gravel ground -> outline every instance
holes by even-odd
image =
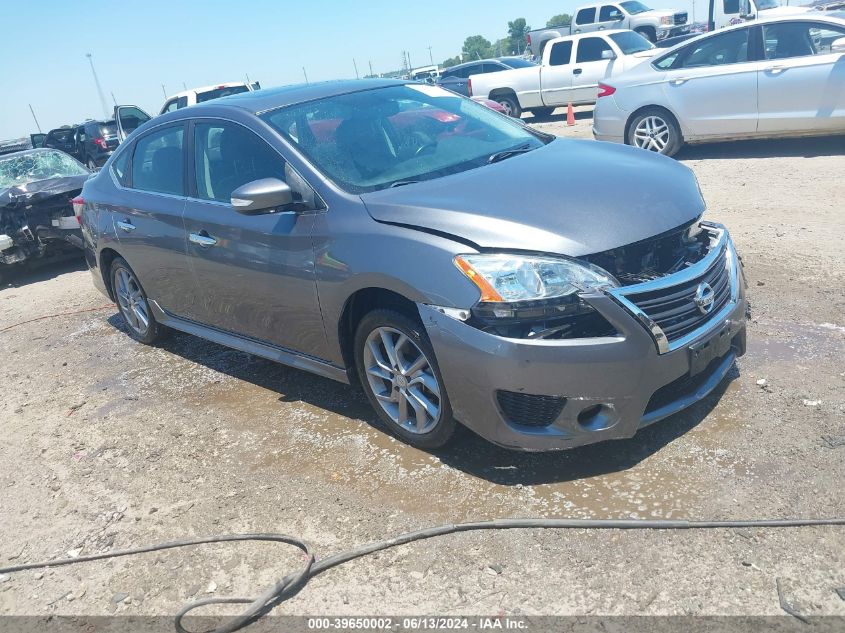
[[[676,518],[703,519],[845,516],[845,355],[845,279],[843,193],[845,142],[835,139],[722,144],[687,148],[677,157],[696,172],[709,207],[706,217],[729,225],[746,264],[753,315],[749,328],[749,352],[717,395],[628,439],[561,453],[532,455],[501,451],[465,431],[454,447],[431,454],[409,448],[383,434],[364,398],[347,387],[183,334],[154,349],[134,343],[124,332],[116,311],[93,287],[80,261],[54,265],[15,277],[0,290],[0,390],[0,566],[212,533],[277,531],[302,536],[323,556],[386,535],[439,523],[501,517]],[[457,535],[406,546],[343,566],[318,577],[279,611],[296,614],[571,614],[780,615],[777,578],[784,597],[803,615],[845,615],[845,601],[834,591],[845,586],[845,530],[838,527],[789,530],[722,530],[706,532],[556,532],[536,530]],[[172,615],[188,598],[253,594],[302,562],[297,553],[278,546],[251,544],[218,546],[0,577],[0,614]],[[589,136],[589,111],[579,110],[574,128],[560,115],[534,123],[561,135]],[[86,309],[91,311],[2,328],[44,315]]]

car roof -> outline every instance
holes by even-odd
[[[209,101],[207,106],[220,107],[237,107],[254,113],[258,113],[282,107],[319,99],[351,93],[412,83],[407,80],[377,79],[363,79],[359,80],[342,80],[303,84],[297,84],[273,88],[266,88],[259,91],[244,92]],[[197,112],[196,108],[201,107],[193,105],[191,109],[186,108],[175,112]]]
[[[166,100],[167,101],[194,93],[206,92],[222,88],[225,88],[241,86],[247,86],[246,82],[225,82],[212,85],[193,88],[181,91],[167,97]]]

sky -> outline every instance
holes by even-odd
[[[16,138],[38,131],[29,108],[30,103],[43,131],[104,115],[87,56],[90,52],[111,114],[113,103],[138,105],[152,115],[159,111],[167,95],[189,88],[249,78],[265,87],[303,82],[303,66],[310,81],[356,77],[353,58],[361,75],[368,74],[370,62],[376,74],[401,68],[403,50],[409,51],[413,67],[430,64],[429,46],[435,64],[458,54],[466,36],[480,34],[492,41],[506,35],[508,21],[523,16],[532,28],[541,28],[552,15],[567,13],[588,2],[538,0],[522,3],[500,0],[456,4],[449,0],[398,1],[310,0],[295,3],[285,0],[149,0],[126,3],[97,0],[1,0],[0,23],[8,25],[0,39],[0,69],[4,82],[0,105],[0,139]],[[694,0],[644,0],[652,8],[692,9]],[[704,15],[705,0],[695,0],[698,20]]]

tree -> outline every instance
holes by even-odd
[[[475,35],[466,38],[463,47],[463,55],[465,61],[488,58],[493,56],[492,51],[492,46],[489,40],[480,35]]]
[[[547,21],[546,25],[547,27],[562,26],[567,26],[571,24],[572,17],[569,14],[563,13],[554,16]]]
[[[526,47],[526,34],[531,30],[524,18],[518,18],[508,23],[508,36],[510,40],[510,48],[518,54],[521,54]]]
[[[492,44],[493,54],[497,57],[505,56],[509,56],[515,54],[515,49],[511,49],[511,43],[510,38],[506,37],[498,40]]]
[[[461,63],[461,58],[458,56],[450,58],[444,60],[441,64],[441,68],[448,68],[457,65]]]

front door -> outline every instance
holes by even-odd
[[[591,36],[579,39],[577,43],[576,57],[572,72],[573,76],[573,84],[570,100],[574,103],[596,102],[598,91],[598,83],[609,77],[612,71],[612,64],[621,62],[603,57],[607,53],[614,53],[611,47],[604,37]]]
[[[826,23],[800,22],[776,22],[762,26],[766,60],[758,71],[759,99],[759,118],[758,131],[763,132],[794,132],[828,130],[845,130],[845,52],[838,52],[832,43],[845,38],[845,27],[839,27]],[[845,47],[845,40],[840,46]]]
[[[212,120],[198,120],[193,123],[193,150],[190,165],[192,192],[186,204],[184,216],[189,262],[194,274],[198,299],[184,316],[200,323],[320,358],[326,358],[326,342],[317,295],[311,232],[316,212],[322,205],[314,193],[290,167],[279,153],[253,131],[237,123]],[[277,178],[290,184],[297,202],[294,206],[257,215],[242,215],[231,206],[231,193],[238,187],[261,178]]]
[[[681,122],[686,134],[697,137],[713,137],[752,134],[757,130],[757,78],[758,62],[749,60],[749,43],[750,29],[744,28],[709,37],[681,49],[663,79],[663,88],[669,103],[674,111],[681,114]]]

